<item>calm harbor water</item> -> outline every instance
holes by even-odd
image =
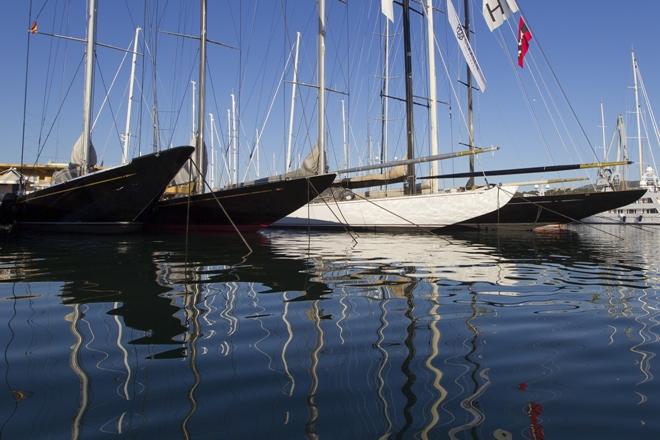
[[[268,231],[250,236],[251,255],[237,238],[226,236],[148,236],[106,237],[30,236],[0,241],[0,345],[3,350],[0,402],[0,437],[5,438],[104,438],[121,435],[130,438],[460,438],[476,439],[660,438],[660,390],[655,379],[657,368],[660,270],[659,230],[614,227],[603,230],[581,227],[573,231],[548,234],[501,234],[467,233],[444,236],[360,233],[355,242],[345,234]]]

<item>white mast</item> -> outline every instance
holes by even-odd
[[[215,159],[216,152],[215,149],[215,145],[214,138],[215,140],[214,131],[214,125],[215,123],[213,113],[209,113],[210,126],[211,134],[211,149],[210,166],[211,170],[210,185],[213,190],[216,186],[215,177],[215,166],[216,168]]]
[[[384,55],[383,93],[382,102],[381,140],[381,163],[387,162],[388,151],[388,123],[389,79],[389,20],[385,20],[385,32]]]
[[[285,173],[288,173],[290,167],[292,146],[293,125],[296,93],[297,87],[297,78],[300,40],[301,32],[296,32],[296,41],[294,61],[294,66],[292,87],[291,104],[290,109],[289,122],[287,146],[285,170]]]
[[[634,84],[636,115],[637,133],[639,165],[639,174],[641,180],[644,170],[643,166],[642,145],[641,131],[640,114],[640,109],[638,89],[637,74],[637,63],[634,51],[631,52],[632,61]]]
[[[205,110],[205,88],[206,76],[205,72],[206,64],[207,23],[207,5],[206,0],[201,0],[200,29],[200,54],[199,77],[199,96],[197,124],[198,124],[195,157],[195,161],[199,170],[196,183],[196,192],[200,193],[204,192],[205,169],[204,158],[204,151],[205,147],[204,140]]]
[[[132,107],[132,103],[134,96],[134,89],[137,54],[139,33],[142,29],[138,26],[135,30],[135,34],[133,47],[131,71],[130,75],[129,92],[127,107],[126,123],[125,128],[123,142],[123,149],[122,164],[128,164],[128,156],[130,141],[130,130]]]
[[[325,0],[318,0],[319,18],[318,41],[318,85],[319,89],[318,102],[318,135],[317,145],[319,149],[319,173],[325,173],[325,88],[325,4]]]
[[[232,183],[237,185],[238,181],[238,159],[237,136],[238,132],[237,131],[236,108],[235,96],[231,93],[231,109],[232,131],[232,140],[231,144],[232,148],[232,162],[233,166],[232,173]]]
[[[225,152],[227,165],[228,169],[228,175],[227,177],[229,185],[231,185],[233,176],[232,169],[232,125],[231,110],[227,108],[227,121],[228,125],[227,134],[227,148]]]
[[[85,72],[84,91],[83,114],[83,131],[82,135],[83,155],[81,174],[87,174],[89,157],[89,152],[91,141],[92,102],[94,75],[95,42],[96,38],[96,23],[97,9],[96,0],[88,0],[88,17],[87,32],[86,53]]]
[[[602,137],[603,157],[603,161],[607,161],[607,155],[606,138],[605,131],[604,110],[604,105],[602,99],[600,104],[601,116],[601,123]]]
[[[429,133],[430,139],[431,155],[438,155],[438,149],[437,119],[436,100],[436,83],[434,39],[433,12],[432,0],[426,0],[427,36],[428,64],[429,98],[429,122],[430,128]],[[437,161],[431,161],[431,175],[437,175],[439,174]],[[438,188],[438,179],[431,179],[431,192],[437,192]]]
[[[342,133],[343,139],[344,161],[344,168],[349,168],[349,155],[347,139],[346,125],[345,110],[344,100],[342,98],[341,102],[342,116]]]
[[[191,103],[192,111],[191,109],[192,138],[195,139],[197,134],[196,127],[196,114],[195,110],[196,92],[196,82],[193,80],[191,80]]]
[[[259,150],[260,148],[259,141],[260,143],[259,128],[255,129],[256,135],[255,133],[256,139],[255,151],[256,173],[256,178],[260,178],[260,167]]]

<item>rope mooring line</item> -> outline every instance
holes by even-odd
[[[232,226],[249,251],[246,256],[252,254],[253,250],[228,213],[225,208],[219,200],[205,178],[203,180],[204,185],[207,189],[223,212],[226,217],[229,221]],[[202,174],[197,164],[191,159],[189,159],[194,166],[194,167],[201,176]]]

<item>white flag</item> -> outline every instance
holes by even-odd
[[[451,0],[447,0],[447,13],[450,26],[451,27],[463,54],[467,64],[478,85],[479,89],[484,92],[486,88],[486,81],[473,51],[466,36],[464,28],[460,23],[458,16]]]
[[[483,0],[482,12],[485,20],[491,32],[500,26],[509,16],[518,11],[518,7],[515,0]]]
[[[381,10],[382,14],[386,16],[386,17],[390,22],[394,22],[393,0],[381,0]]]

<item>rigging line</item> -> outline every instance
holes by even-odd
[[[312,146],[311,131],[305,109],[305,101],[303,100],[302,93],[298,93],[297,96],[301,110],[302,115],[299,115],[298,119],[301,119],[304,124],[305,132],[304,140],[308,145]],[[300,134],[303,130],[303,124],[298,124],[297,130],[295,135],[293,139],[295,139],[294,141],[292,150],[299,154],[297,144],[297,140],[300,136]],[[290,167],[294,160],[293,154],[292,153]]]
[[[177,112],[173,127],[171,129],[171,134],[167,144],[168,146],[171,145],[175,132],[176,126],[178,123],[184,103],[186,99],[187,93],[188,88],[186,88]],[[196,63],[192,62],[190,71],[187,81],[188,79],[188,83],[192,77],[194,68]],[[199,49],[194,58],[196,60],[199,53]]]
[[[571,111],[587,142],[593,153],[596,158],[598,157],[594,147],[581,122],[574,108],[565,91],[565,90],[549,60],[536,33],[534,37],[545,62],[553,76],[559,88]],[[519,7],[521,16],[529,27],[529,22],[519,5]]]
[[[244,173],[243,182],[245,182],[252,160],[254,156],[256,145],[258,145],[263,133],[265,127],[268,121],[276,99],[283,82],[284,77],[287,71],[288,67],[293,52],[293,48],[292,46],[284,67],[280,76],[279,82],[269,106],[268,110],[263,123],[259,131],[259,135],[255,140],[255,142],[250,151],[249,160]]]
[[[566,153],[568,153],[568,149],[561,132],[549,107],[545,98],[544,94],[534,73],[531,65],[527,68],[542,102],[560,141]],[[543,78],[541,71],[534,61],[532,56],[531,64],[533,64],[538,72],[540,78]],[[514,30],[509,22],[508,26],[512,36],[515,36]],[[551,151],[548,151],[551,161],[554,162]],[[550,96],[552,95],[546,85],[546,93]],[[504,36],[502,35],[502,39],[504,40]],[[582,161],[579,155],[578,153],[581,162]]]
[[[24,86],[23,109],[22,128],[20,161],[21,171],[19,178],[19,193],[23,193],[23,174],[25,142],[26,115],[27,103],[28,82],[30,45],[31,39],[31,32],[26,32],[26,42],[27,46],[26,55],[25,69]],[[32,0],[30,0],[28,10],[28,29],[31,24],[32,4]]]
[[[217,98],[214,86],[213,77],[210,65],[207,60],[207,68],[209,72],[208,76],[211,87],[212,96],[214,101],[216,114],[218,115],[218,121],[220,117],[220,110],[219,106],[217,102]],[[217,135],[218,131],[217,126],[219,126],[220,133],[218,137],[222,148],[226,150],[226,146],[224,144],[224,133],[222,129],[222,124],[218,122],[219,123],[214,125],[216,126],[215,130]]]
[[[235,231],[239,236],[249,251],[245,256],[246,257],[251,254],[253,250],[228,213],[222,204],[217,197],[215,193],[208,183],[206,179],[203,179],[204,186],[209,190],[209,193],[214,199],[221,209],[226,217],[228,219]],[[193,161],[190,161],[196,170],[199,176],[203,174],[197,164]]]
[[[44,84],[44,89],[42,99],[41,117],[39,133],[37,144],[40,145],[45,124],[47,109],[50,99],[52,88],[51,74],[54,76],[55,64],[53,61],[53,45],[61,42],[57,39],[49,39],[49,49],[48,58],[46,64]]]
[[[44,140],[42,144],[38,146],[38,150],[36,158],[33,165],[36,165],[51,134],[55,124],[60,114],[65,102],[68,95],[71,90],[78,73],[84,61],[85,55],[83,54],[77,68],[64,96],[53,121]]]
[[[548,95],[550,101],[565,132],[573,147],[573,149],[578,156],[581,157],[575,141],[569,130],[562,113],[559,108],[552,94],[549,87],[546,82],[544,77],[541,72],[541,70],[536,61],[536,57],[532,55],[530,58],[531,63],[537,71],[539,73],[539,77]],[[536,80],[535,76],[532,73],[532,77]],[[510,30],[513,32],[513,29]],[[563,138],[562,143],[563,145]]]
[[[243,103],[246,108],[250,106],[250,105],[256,93],[258,99],[254,105],[258,111],[254,112],[255,127],[257,124],[260,116],[259,111],[262,107],[262,99],[267,96],[264,90],[266,79],[271,79],[269,75],[260,74],[259,77],[260,81],[255,80],[251,82],[251,86]],[[260,56],[260,65],[256,66],[256,72],[267,72],[268,55]],[[271,16],[271,21],[269,30],[267,31],[267,35],[275,35],[275,29],[278,16],[275,12]],[[263,49],[265,54],[269,54],[275,51],[271,50],[275,43],[275,39],[269,38],[266,45]],[[248,58],[251,51],[251,45],[249,45],[246,56]],[[241,126],[244,135],[249,136],[245,132],[245,127]],[[253,13],[253,21],[252,28],[254,28],[255,15]],[[257,82],[259,90],[257,92]],[[277,78],[271,78],[274,80]]]
[[[145,0],[143,8],[143,20],[145,29],[143,33],[143,37],[141,54],[141,76],[140,83],[137,85],[140,89],[140,103],[138,121],[137,146],[138,156],[141,152],[142,124],[143,116],[144,84],[145,72],[146,70],[144,60],[145,59],[144,55],[146,44],[147,39],[146,30],[147,26],[146,19],[147,2]]]
[[[116,132],[118,141],[118,145],[121,146],[121,136],[119,128],[118,129],[116,118],[111,104],[108,99],[108,106],[110,110],[113,122],[114,127]],[[99,76],[106,93],[106,96],[109,95],[109,91],[106,85],[97,56],[94,53],[94,59],[96,63],[98,69]]]
[[[546,153],[549,157],[550,161],[554,162],[550,154],[550,146],[541,128],[538,117],[531,104],[531,99],[520,77],[520,75],[508,54],[502,33],[498,32],[495,39],[498,41],[500,48],[503,51],[516,80],[518,87],[524,98],[523,100],[531,116],[538,134],[541,140],[546,145]]]
[[[128,4],[128,0],[124,0],[124,4],[126,8],[127,12],[129,16],[129,20],[131,21],[131,25],[133,29],[137,27],[136,23],[131,12],[130,8]],[[146,0],[145,3],[146,5]]]
[[[41,7],[35,16],[35,20],[37,20],[40,16],[47,4],[48,4],[49,0],[44,0],[44,1]],[[30,1],[30,5],[29,7],[31,12],[32,8],[32,1]]]
[[[132,39],[127,49],[114,76],[109,89],[105,96],[103,101],[92,124],[91,130],[94,129],[99,118],[106,103],[109,102],[109,93],[113,88],[117,78],[122,68],[127,56],[129,52],[128,51],[131,47],[133,43]],[[100,65],[99,68],[100,71]],[[98,66],[98,61],[97,64]]]
[[[649,135],[648,126],[646,121],[646,117],[642,116],[641,120],[644,131],[647,141],[650,139]],[[650,153],[653,165],[654,165],[653,168],[656,169],[656,163],[654,154],[649,142],[647,142],[649,148],[648,149]]]
[[[574,152],[581,161],[582,161],[580,152],[574,139],[573,138],[559,109],[537,63],[535,58],[532,54],[531,59],[529,72],[537,89],[555,130],[565,151],[568,153],[568,149],[563,137],[552,113],[547,103],[535,74],[533,73],[534,68],[538,73],[540,80],[557,115],[570,142]],[[510,22],[507,22],[507,24],[513,38],[515,38],[516,35]],[[589,173],[583,170],[583,174],[587,177],[589,177]],[[553,153],[549,152],[551,158]]]
[[[256,105],[257,109],[261,107],[261,99],[264,95],[263,91],[266,75],[261,75],[260,90],[257,94],[256,90],[257,86],[257,80],[251,82],[251,87],[243,104],[246,108],[248,108],[256,92],[259,99]],[[271,19],[270,28],[267,35],[274,35],[277,19],[277,14],[271,13]],[[246,53],[245,55],[246,61],[250,59],[250,55],[252,51],[252,40],[250,37],[247,42]],[[266,54],[271,53],[271,46],[273,46],[275,42],[274,38],[269,38],[266,45],[263,49]],[[267,56],[261,57],[261,66],[257,68],[256,72],[265,72],[266,70]],[[253,10],[250,28],[252,29],[256,28],[256,10]],[[245,79],[245,72],[242,73]],[[256,9],[257,2],[254,3]],[[255,121],[257,118],[255,114]]]
[[[366,197],[363,196],[355,192],[350,189],[345,189],[349,192],[358,198],[359,198],[368,202],[390,214],[391,214],[408,223],[416,227],[421,232],[425,232],[434,236],[438,236],[438,235],[428,229],[424,228],[420,225],[380,205]],[[439,236],[441,238],[449,243],[451,243],[449,240],[443,237]],[[442,229],[440,228],[434,228],[437,229]]]
[[[334,198],[334,191],[331,190],[331,194],[337,206],[339,212],[345,220],[343,224],[341,220],[328,204],[326,200],[322,197],[320,197],[320,193],[311,180],[307,178],[308,183],[314,190],[316,194],[315,198],[318,197],[325,205],[335,218],[344,228],[346,232],[352,239],[356,244],[358,240],[354,237],[359,236],[356,232],[355,234],[350,230],[350,226],[339,208],[337,201]],[[310,236],[310,224],[309,220],[310,216],[309,211],[310,211],[310,207],[309,203],[307,204],[308,208],[308,236]]]
[[[447,80],[448,84],[450,85],[453,96],[459,109],[459,112],[463,121],[466,131],[468,130],[468,125],[467,120],[462,107],[458,98],[455,87],[454,88],[452,77],[449,72],[446,61],[438,42],[436,34],[434,36],[434,43],[436,50],[440,57]]]
[[[637,73],[645,103],[647,108],[647,112],[650,116],[657,142],[660,144],[660,133],[652,106],[648,95],[642,75],[638,67],[637,69]]]
[[[653,111],[641,73],[637,65],[636,73],[638,77],[640,84],[644,101],[646,105],[647,109],[647,113],[650,117],[656,139],[660,146],[660,134],[654,112]],[[648,134],[648,130],[645,122],[645,130],[647,138],[647,142],[652,159],[653,163],[655,169],[657,169],[653,148],[651,148],[650,138]]]

